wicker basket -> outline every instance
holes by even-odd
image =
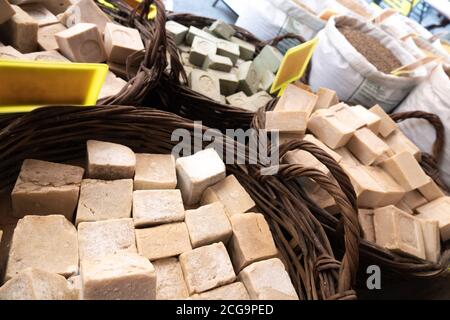
[[[171,111],[190,119],[198,120],[202,120],[205,125],[222,130],[233,128],[238,128],[245,129],[249,128],[254,114],[253,112],[226,104],[220,103],[209,98],[190,89],[186,84],[188,82],[180,83],[174,82],[168,77],[163,77],[161,83],[161,87],[165,89],[162,98],[165,105],[169,105]],[[264,46],[268,44],[275,46],[280,42],[288,38],[295,39],[302,43],[306,41],[301,36],[292,34],[286,34],[265,42],[258,39],[252,34],[246,30],[237,26],[233,26],[236,31],[235,36],[239,38],[255,45],[256,49],[256,53],[260,52]],[[194,26],[201,29],[212,24],[215,20],[209,18],[187,14],[172,14],[167,15],[168,20],[175,21],[187,26]]]
[[[330,183],[320,171],[301,168],[293,165],[281,166],[277,175],[261,175],[262,164],[251,165],[227,165],[227,174],[234,174],[255,201],[260,212],[264,214],[269,223],[281,256],[288,268],[288,272],[301,299],[354,299],[356,295],[352,288],[356,275],[358,264],[359,227],[354,205],[336,184]],[[176,142],[171,141],[172,131],[179,128],[187,129],[193,136],[195,128],[205,131],[207,127],[201,127],[188,120],[173,114],[149,108],[141,108],[120,106],[94,107],[50,107],[38,109],[28,114],[10,116],[0,121],[0,189],[10,188],[15,180],[23,160],[29,158],[61,162],[85,157],[85,144],[87,139],[96,139],[124,144],[138,152],[159,153],[170,153]],[[343,241],[345,250],[340,259],[335,256],[319,217],[314,215],[303,201],[297,182],[297,177],[309,177],[315,180],[332,194],[342,210]],[[313,152],[314,145],[304,142],[299,142],[292,146]],[[236,149],[239,145],[228,137],[224,136],[224,143]],[[324,158],[329,159],[323,152],[318,151]],[[286,146],[283,153],[290,149]],[[331,171],[336,172],[332,166]]]
[[[152,106],[195,120],[201,120],[205,125],[222,130],[233,128],[240,128],[245,129],[249,128],[254,115],[252,112],[226,104],[222,104],[192,90],[186,85],[187,79],[177,47],[171,37],[166,34],[165,24],[166,20],[173,20],[188,26],[194,26],[202,28],[213,23],[213,19],[187,14],[166,13],[161,0],[145,0],[135,10],[122,0],[111,0],[119,10],[114,10],[99,4],[100,7],[118,23],[138,29],[146,44],[146,53],[143,60],[142,54],[129,57],[128,66],[141,60],[140,68],[137,74],[129,74],[130,85],[114,97],[107,98],[98,103],[103,104],[108,104]],[[283,35],[266,42],[261,41],[249,32],[234,25],[236,36],[255,45],[257,53],[267,44],[275,45],[287,38],[297,39],[300,43],[305,41],[301,36],[290,34]],[[153,22],[145,18],[152,2],[158,7],[157,18]],[[153,103],[158,100],[157,106]]]
[[[447,272],[450,262],[450,241],[447,241],[442,248],[441,260],[436,264],[416,258],[407,257],[399,254],[394,253],[375,244],[362,239],[360,247],[361,270],[365,270],[366,266],[375,264],[382,267],[383,273],[391,277],[413,277],[430,278],[440,276]],[[391,115],[392,119],[397,122],[406,120],[412,118],[419,118],[428,120],[436,130],[436,140],[433,146],[433,155],[423,153],[421,165],[424,170],[435,182],[441,186],[444,191],[448,192],[448,187],[441,181],[437,167],[438,160],[440,159],[444,143],[444,128],[442,123],[438,116],[420,111],[414,112],[400,113]],[[264,128],[265,118],[265,112],[273,110],[278,100],[276,99],[266,105],[266,107],[260,109],[253,120],[252,127],[259,129]],[[329,231],[329,236],[332,241],[339,244],[339,240],[342,232],[341,226],[334,221],[323,221],[325,229]],[[348,177],[344,174],[346,179],[342,181],[342,176],[333,175],[346,195],[354,192],[351,184],[348,184]],[[317,207],[303,192],[302,196],[311,211],[318,216],[327,214],[323,210]],[[311,153],[323,163],[326,164],[323,158],[317,157],[317,153]],[[290,149],[295,142],[293,141],[288,144]]]

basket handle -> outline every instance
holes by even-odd
[[[399,122],[410,119],[422,119],[426,120],[434,127],[436,134],[436,138],[433,144],[432,151],[432,155],[424,153],[422,155],[421,166],[425,171],[441,188],[447,192],[450,192],[450,189],[446,183],[441,179],[438,165],[442,158],[445,144],[445,128],[439,116],[435,114],[417,110],[417,111],[395,113],[390,115],[394,121]]]
[[[166,18],[165,6],[161,0],[143,0],[136,8],[132,9],[127,5],[123,4],[118,5],[122,12],[129,12],[128,20],[124,22],[138,29],[145,42],[145,53],[143,59],[140,64],[139,71],[117,95],[99,101],[98,104],[107,105],[141,105],[147,96],[158,84],[167,67],[167,52],[169,52],[171,65],[170,77],[175,81],[179,81],[180,74],[186,77],[172,37],[167,37],[165,28]],[[150,22],[147,18],[150,8],[152,4],[156,4],[157,12],[155,19]],[[138,59],[134,54],[127,58],[127,71],[132,61]]]
[[[357,213],[357,202],[355,192],[349,178],[336,161],[324,151],[313,143],[303,140],[293,140],[280,146],[280,159],[288,152],[292,150],[303,150],[309,152],[328,168],[337,181],[337,183],[320,171],[316,169],[306,168],[299,165],[282,165],[279,172],[287,179],[296,179],[300,177],[307,177],[313,180],[333,197],[341,212],[343,221],[345,250],[344,255],[339,273],[339,291],[344,292],[350,290],[355,281],[359,263],[360,228]]]
[[[292,39],[297,40],[301,43],[303,43],[307,41],[301,36],[296,34],[290,33],[286,33],[286,34],[275,37],[267,41],[263,42],[261,42],[260,46],[263,47],[266,45],[276,46],[281,42],[284,40],[288,39]]]
[[[390,115],[393,120],[398,123],[399,122],[410,119],[423,119],[428,121],[430,125],[434,127],[436,134],[436,139],[433,144],[432,151],[432,155],[436,162],[439,163],[442,157],[444,148],[445,140],[445,131],[444,126],[439,116],[435,114],[422,111],[412,111],[410,112],[405,112],[395,113]]]

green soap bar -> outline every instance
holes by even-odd
[[[218,78],[212,73],[197,69],[193,69],[189,76],[189,82],[191,89],[213,100],[221,102],[220,87],[220,83]]]
[[[235,63],[236,64],[240,54],[239,47],[238,45],[229,41],[224,40],[220,40],[216,42],[217,46],[217,54],[220,55],[230,58],[234,66]]]
[[[192,45],[193,41],[195,37],[199,37],[210,41],[215,42],[219,41],[220,39],[208,33],[193,26],[190,26],[185,39],[186,44],[191,45]]]
[[[254,45],[238,38],[236,37],[231,37],[230,41],[238,45],[239,45],[240,51],[240,58],[246,61],[249,60],[253,59],[254,54],[256,49]]]
[[[220,86],[220,90],[221,94],[228,96],[236,92],[239,82],[236,74],[227,72],[223,72],[215,70],[209,70],[207,71],[215,75],[219,80]]]
[[[244,91],[247,95],[251,95],[257,92],[259,84],[259,77],[257,71],[253,62],[247,61],[239,66],[238,74],[239,86],[240,90]]]
[[[231,40],[230,39],[235,33],[235,29],[231,26],[220,20],[216,20],[210,27],[209,30],[214,34],[218,36],[227,40]]]
[[[215,43],[211,41],[204,39],[200,37],[195,37],[192,44],[191,51],[189,55],[189,62],[198,67],[203,67],[203,66],[208,55],[215,55],[217,48]]]
[[[227,96],[226,99],[228,103],[229,104],[236,107],[239,107],[244,104],[247,103],[248,98],[246,94],[242,91],[237,92],[237,93]]]
[[[275,78],[275,75],[270,71],[266,69],[266,70],[263,71],[261,75],[261,79],[259,89],[260,89],[267,92],[270,90],[272,85]]]
[[[189,29],[183,25],[178,23],[174,21],[167,21],[166,24],[166,29],[169,34],[174,38],[176,44],[178,45],[183,43],[186,35]]]
[[[275,48],[271,46],[266,45],[257,57],[255,58],[254,62],[259,73],[262,74],[265,68],[273,73],[277,72],[283,59],[283,55]]]
[[[222,56],[218,55],[208,55],[204,62],[203,69],[211,69],[226,72],[230,72],[233,66],[231,59],[227,57]]]

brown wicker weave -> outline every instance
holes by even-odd
[[[282,259],[286,262],[290,276],[301,299],[353,299],[357,296],[351,287],[355,280],[358,264],[359,227],[355,209],[355,200],[354,195],[345,194],[321,172],[292,165],[281,166],[278,175],[268,176],[260,175],[261,165],[227,165],[227,173],[234,174],[255,201],[260,212],[264,214],[269,223]],[[149,108],[140,108],[120,106],[99,107],[51,107],[38,109],[28,114],[11,116],[0,122],[0,188],[9,188],[14,183],[23,160],[29,158],[61,162],[85,157],[86,139],[95,139],[120,143],[130,146],[137,152],[162,153],[169,153],[177,142],[171,141],[172,130],[184,128],[193,134],[194,127],[200,128],[190,121],[173,114]],[[335,256],[320,221],[323,217],[312,214],[304,201],[297,181],[299,177],[311,177],[332,194],[342,211],[343,240],[345,248],[341,263]],[[329,162],[330,158],[312,144],[305,142],[297,142],[283,147],[281,155],[291,148],[298,148],[313,152]],[[330,170],[337,176],[341,172],[336,163],[330,162]],[[238,144],[229,138],[223,137],[226,144],[238,149]],[[349,183],[345,176],[340,180]]]
[[[362,239],[360,249],[361,268],[365,271],[364,267],[372,264],[380,266],[383,270],[383,274],[388,274],[398,277],[398,276],[430,278],[440,276],[448,270],[450,262],[450,240],[443,245],[440,261],[436,264],[416,258],[407,257],[390,251],[375,244]],[[440,181],[435,159],[440,159],[444,143],[444,128],[442,123],[438,116],[423,112],[413,112],[393,114],[392,117],[395,121],[401,121],[412,118],[419,118],[428,120],[435,128],[437,138],[433,146],[433,156],[424,154],[421,164],[425,171],[438,183]],[[355,192],[354,191],[348,177],[339,165],[332,159],[323,157],[323,153],[313,149],[310,153],[329,168],[332,161],[335,166],[334,171],[330,170],[343,191],[357,208]],[[321,219],[321,221],[328,232],[330,239],[340,243],[342,228],[334,216],[333,219]],[[273,110],[278,100],[275,99],[259,110],[255,116],[252,123],[252,127],[259,129],[264,128],[265,118],[265,112]],[[308,204],[308,208],[318,216],[327,217],[327,212],[321,209],[302,192],[302,197]],[[292,149],[294,143],[301,143],[294,141],[289,143],[289,148]]]

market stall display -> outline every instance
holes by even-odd
[[[214,151],[210,150],[184,158],[179,158],[174,170],[179,171],[180,186],[184,201],[191,199],[209,186],[221,181],[227,174],[236,177],[231,182],[214,186],[212,191],[225,205],[225,215],[229,216],[231,208],[221,194],[227,195],[226,188],[234,188],[240,183],[254,202],[254,211],[263,215],[250,215],[243,220],[231,214],[231,228],[236,230],[235,238],[231,237],[232,251],[239,248],[235,261],[236,266],[261,269],[261,273],[274,268],[275,274],[281,272],[277,260],[269,260],[264,264],[250,264],[254,259],[258,260],[256,253],[268,258],[275,254],[272,242],[264,240],[256,252],[247,242],[253,219],[267,221],[280,257],[285,262],[291,280],[299,299],[346,299],[355,297],[351,287],[355,278],[358,261],[359,228],[352,200],[335,184],[330,184],[320,172],[312,170],[304,171],[299,165],[282,166],[278,175],[261,175],[262,165],[225,165]],[[169,113],[144,108],[100,106],[91,108],[63,107],[43,108],[22,116],[16,116],[5,126],[3,122],[0,131],[2,187],[11,187],[17,177],[23,160],[32,158],[61,163],[85,158],[88,151],[88,164],[97,162],[96,157],[91,158],[91,153],[108,152],[102,157],[105,170],[99,171],[104,179],[111,176],[111,172],[122,172],[120,177],[128,177],[121,168],[133,160],[112,156],[109,151],[130,153],[125,147],[97,144],[90,150],[86,151],[86,139],[106,141],[126,146],[139,153],[168,154],[177,142],[171,141],[172,129],[185,129],[192,136],[195,129],[203,132],[207,129],[196,126],[190,121]],[[319,222],[300,199],[298,187],[294,177],[309,176],[326,188],[334,196],[343,215],[345,250],[342,263],[336,260],[324,230]],[[83,246],[82,256],[98,252],[110,253],[119,248],[130,250],[134,258],[121,255],[117,257],[121,272],[116,273],[118,278],[126,276],[129,265],[133,259],[141,266],[128,276],[133,279],[148,279],[149,283],[154,283],[154,270],[148,263],[140,262],[125,238],[133,224],[121,227],[124,238],[107,238],[94,247],[89,241],[116,227],[99,225],[123,220],[132,222],[132,218],[121,218],[114,220],[104,220],[100,214],[97,221],[79,223],[77,232],[86,229],[75,246]],[[136,233],[137,251],[146,256],[160,251],[148,250],[149,246],[156,245],[153,241],[172,241],[171,253],[161,252],[151,260],[178,255],[187,250],[178,239],[183,236],[187,247],[192,245],[186,237],[195,225],[195,220],[189,219],[186,223],[176,222],[155,226],[151,223]],[[96,298],[94,285],[104,285],[96,279],[96,272],[109,269],[115,258],[102,260],[91,260],[80,269],[86,268],[86,278],[82,279]],[[222,283],[202,285],[191,282],[188,286],[189,294],[196,294],[233,281],[235,272],[232,267]],[[245,286],[250,286],[249,293],[251,298],[265,296],[258,284],[258,279],[249,274],[241,276]],[[189,260],[195,258],[181,255],[183,274],[189,276],[191,269]],[[207,172],[195,162],[211,158],[217,165],[208,165]],[[240,146],[230,138],[223,136],[224,146],[235,149]],[[210,249],[226,258],[224,245],[215,245]],[[202,182],[192,170],[201,171],[209,183]],[[295,146],[312,151],[315,145],[305,143]],[[59,271],[67,275],[76,273],[74,269],[64,268]],[[330,169],[335,175],[340,172],[339,166],[331,164]],[[66,219],[61,216],[38,216],[41,219]],[[286,276],[280,275],[281,282],[275,284],[284,286],[288,281]],[[19,260],[9,260],[8,265],[20,266]],[[37,239],[45,238],[46,223]],[[45,203],[49,193],[43,193],[38,196]],[[30,261],[42,261],[42,257],[29,256]],[[201,216],[201,212],[187,212],[188,216]],[[54,244],[49,243],[42,249],[51,251]],[[97,201],[89,201],[86,206],[99,206]],[[194,249],[192,255],[203,255],[202,250]],[[82,180],[80,194],[83,198],[83,188],[88,187]],[[164,214],[156,207],[154,216]],[[164,230],[174,224],[173,233]],[[128,189],[121,188],[119,193],[132,192]],[[294,296],[291,290],[285,292],[285,296]],[[70,234],[75,233],[75,226],[70,226]],[[44,179],[46,174],[42,172],[37,178]],[[90,175],[89,166],[85,172],[86,177]],[[66,130],[75,121],[76,127]],[[263,234],[268,235],[268,230],[266,226]],[[250,210],[252,203],[243,210]],[[200,278],[194,275],[192,281]],[[66,139],[61,140],[63,132]],[[35,133],[29,137],[28,132]],[[159,235],[154,237],[146,234]]]
[[[350,179],[357,196],[358,214],[364,240],[361,244],[361,254],[363,263],[371,262],[388,268],[389,272],[399,272],[410,276],[431,277],[444,273],[447,269],[449,258],[447,229],[450,215],[449,198],[446,194],[447,188],[441,188],[435,172],[429,170],[430,156],[425,154],[423,162],[421,150],[404,135],[400,129],[378,104],[370,109],[359,106],[349,106],[342,102],[337,104],[331,103],[323,108],[319,108],[316,95],[315,105],[295,98],[304,95],[314,96],[316,94],[291,84],[279,99],[272,102],[259,111],[253,122],[253,127],[270,131],[279,130],[281,141],[290,140],[295,133],[297,139],[305,139],[314,143],[338,162]],[[314,208],[336,215],[336,204],[327,192],[311,181],[305,179],[302,183],[305,199]],[[286,154],[282,161],[322,171],[330,180],[339,182],[339,177],[332,175],[321,159],[303,151],[293,151]],[[401,121],[413,117],[422,117],[435,123],[438,137],[442,135],[442,124],[437,117],[430,114],[405,114],[392,115],[394,120]],[[442,148],[442,140],[438,139],[433,154],[438,158]],[[408,239],[404,238],[405,233],[409,235]],[[291,140],[288,145],[296,142]],[[280,119],[276,123],[273,119]],[[284,117],[287,112],[290,116]]]

